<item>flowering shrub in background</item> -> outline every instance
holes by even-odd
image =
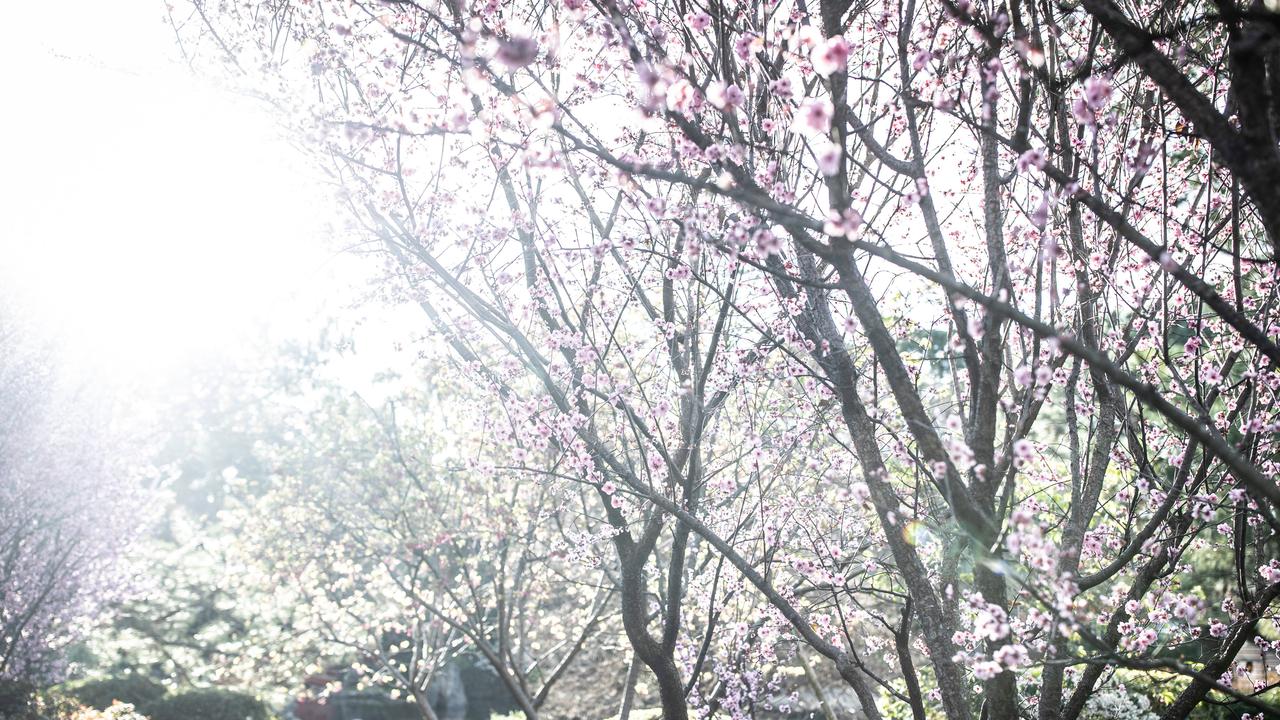
[[[127,439],[112,435],[110,418],[98,395],[57,372],[54,350],[37,329],[23,322],[8,306],[0,307],[0,678],[40,684],[58,680],[66,671],[64,649],[83,634],[100,612],[129,589],[128,575],[117,561],[145,525],[145,513],[139,510],[133,465],[138,458]]]

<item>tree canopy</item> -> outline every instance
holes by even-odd
[[[187,0],[168,7],[184,58],[267,103],[332,183],[346,222],[342,239],[377,258],[379,300],[419,308],[422,331],[403,340],[437,362],[385,403],[359,403],[340,392],[322,393],[236,515],[246,565],[287,590],[315,636],[433,719],[430,681],[453,657],[478,657],[526,718],[569,716],[586,659],[622,683],[596,687],[626,718],[639,696],[671,720],[787,713],[805,685],[832,719],[831,693],[849,693],[864,718],[1061,719],[1272,711],[1269,680],[1244,676],[1234,660],[1248,646],[1273,655],[1280,570],[1277,264],[1280,260],[1280,12],[1269,2],[1156,3],[954,0],[391,0]],[[779,667],[800,666],[804,682],[789,681]]]

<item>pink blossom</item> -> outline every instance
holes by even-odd
[[[1037,385],[1042,387],[1047,386],[1052,382],[1053,376],[1053,370],[1049,366],[1041,365],[1035,369],[1035,380]]]
[[[1042,197],[1040,202],[1030,215],[1030,220],[1033,226],[1040,230],[1044,230],[1048,223],[1049,211],[1049,197],[1047,193]]]
[[[966,443],[957,439],[951,439],[951,441],[947,441],[947,456],[951,456],[951,464],[956,466],[963,474],[965,470],[973,468],[974,461],[973,448]]]
[[[1017,668],[1030,663],[1030,659],[1026,647],[1020,644],[1006,644],[993,653],[993,660],[1008,668]]]
[[[769,88],[770,92],[779,99],[788,99],[792,97],[794,93],[791,81],[786,78],[781,78],[769,82]]]
[[[735,84],[730,84],[725,91],[725,99],[727,104],[733,107],[741,106],[745,101],[745,96],[741,89]]]
[[[922,198],[928,195],[929,189],[927,178],[922,177],[916,179],[914,188],[907,191],[903,196],[904,205],[909,206],[917,204]]]
[[[810,60],[815,72],[820,76],[826,78],[836,72],[841,72],[846,69],[850,51],[848,43],[843,36],[835,36],[815,46],[810,55]]]
[[[800,107],[795,122],[795,128],[800,131],[807,131],[824,135],[830,132],[834,111],[831,101],[825,98],[807,99]]]
[[[1195,598],[1180,598],[1174,605],[1173,611],[1173,615],[1179,619],[1189,623],[1194,623],[1199,613],[1199,608]]]
[[[707,99],[710,104],[718,109],[729,112],[741,106],[745,100],[744,94],[736,84],[727,84],[718,81],[710,84],[707,91]]]
[[[833,143],[826,143],[815,151],[819,169],[824,176],[830,177],[836,175],[839,169],[839,164],[843,154],[841,148]]]
[[[863,224],[863,219],[857,211],[850,208],[838,213],[834,210],[829,213],[823,229],[825,234],[835,237],[852,237]]]
[[[1024,173],[1033,167],[1038,170],[1042,170],[1046,163],[1046,157],[1043,149],[1030,149],[1021,154],[1017,162],[1017,168],[1019,173]]]
[[[1270,564],[1259,567],[1258,571],[1261,577],[1269,583],[1273,583],[1280,582],[1280,564],[1273,560]]]
[[[1090,107],[1084,98],[1076,98],[1071,105],[1071,112],[1072,116],[1078,123],[1087,127],[1093,127],[1096,123],[1096,117],[1094,112]]]
[[[1158,639],[1158,632],[1153,628],[1146,628],[1139,632],[1139,640],[1140,646],[1144,649],[1155,643]]]
[[[966,319],[966,328],[969,335],[975,340],[981,340],[985,333],[984,317],[982,313],[978,311],[974,311],[969,314]]]
[[[764,49],[764,44],[762,39],[758,36],[752,33],[746,33],[736,38],[734,45],[734,51],[736,56],[744,62],[748,61],[753,53],[759,52]]]
[[[983,661],[974,664],[972,669],[975,676],[981,680],[989,680],[995,677],[1004,671],[1004,667],[998,662],[994,661]]]
[[[702,105],[702,98],[697,89],[687,79],[679,78],[669,86],[666,93],[666,105],[669,110],[688,116],[697,110]]]
[[[686,264],[681,263],[675,267],[669,269],[665,272],[665,276],[671,280],[686,280],[690,278],[692,274],[691,268]]]
[[[765,257],[781,253],[782,245],[782,241],[780,237],[768,229],[761,229],[755,235],[754,239],[760,256]]]
[[[1031,369],[1024,365],[1014,370],[1014,381],[1017,386],[1025,388],[1031,385],[1033,377]]]
[[[495,60],[507,68],[512,70],[524,67],[533,63],[538,54],[538,43],[532,38],[515,36],[507,39],[499,40],[497,50],[494,56]]]
[[[701,32],[707,29],[712,23],[712,17],[704,11],[697,11],[688,13],[685,17],[685,24],[692,30],[696,32]]]
[[[850,488],[850,495],[854,502],[858,504],[863,504],[867,502],[870,497],[870,491],[867,483],[854,483]]]
[[[1093,110],[1102,110],[1110,102],[1112,95],[1112,86],[1109,78],[1102,76],[1092,76],[1084,81],[1084,98],[1089,108]]]
[[[665,460],[660,453],[655,451],[649,453],[647,459],[648,466],[651,472],[656,473],[660,473],[664,471],[666,466]]]

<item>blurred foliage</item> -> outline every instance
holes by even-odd
[[[267,720],[270,716],[266,707],[259,699],[245,693],[218,689],[204,689],[182,692],[140,708],[150,720]]]
[[[143,707],[164,697],[167,691],[164,686],[141,675],[134,674],[123,676],[76,682],[67,686],[64,692],[88,707],[104,710],[117,702]]]
[[[124,709],[113,710],[111,714],[102,714],[92,708],[87,708],[76,698],[58,688],[39,688],[30,683],[10,680],[0,680],[0,720],[137,720],[137,716],[132,715]]]

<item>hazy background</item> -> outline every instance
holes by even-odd
[[[10,79],[0,129],[7,141],[0,191],[0,282],[60,340],[83,371],[118,381],[151,383],[191,362],[259,341],[266,332],[293,327],[322,306],[341,307],[346,283],[326,237],[326,188],[255,103],[194,77],[183,64],[159,2],[75,2],[16,6],[7,13],[0,54]]]

